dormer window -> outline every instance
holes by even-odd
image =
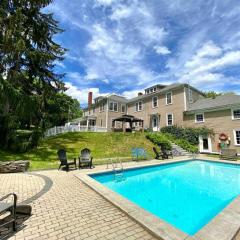
[[[156,92],[156,87],[154,87],[153,90],[153,92]]]

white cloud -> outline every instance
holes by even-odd
[[[101,95],[106,95],[106,93],[104,94],[100,94],[99,88],[86,88],[80,89],[71,83],[70,82],[66,82],[67,91],[64,92],[75,99],[76,99],[80,102],[81,106],[85,106],[88,102],[88,94],[90,91],[93,92],[93,98],[95,98]]]
[[[114,0],[96,0],[96,3],[100,5],[106,6],[110,6],[112,4],[114,4],[112,3],[116,1]]]
[[[122,5],[121,5],[117,7],[110,17],[110,19],[114,20],[118,20],[118,21],[122,19],[130,17],[132,13],[132,9],[126,6]]]
[[[141,93],[139,92],[143,93],[143,89],[140,89],[138,90],[125,91],[122,93],[122,97],[123,96],[128,99],[133,98],[138,96],[138,93]]]
[[[197,56],[200,57],[215,57],[221,55],[222,51],[222,49],[211,41],[208,42],[202,46],[203,47],[199,49],[197,53]]]
[[[171,53],[171,52],[167,47],[163,46],[156,46],[158,45],[154,46],[154,50],[155,50],[157,54],[162,55],[167,55]]]

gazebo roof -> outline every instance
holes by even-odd
[[[123,114],[125,115],[123,115],[120,117],[114,119],[113,122],[117,121],[122,122],[143,122],[143,120],[135,117],[131,115]]]

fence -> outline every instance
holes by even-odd
[[[47,130],[44,135],[46,137],[54,136],[62,133],[73,132],[107,132],[107,128],[103,127],[93,126],[83,126],[75,125],[72,125],[68,126],[56,126]]]

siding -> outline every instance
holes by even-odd
[[[240,154],[240,147],[234,145],[234,139],[233,130],[235,129],[239,129],[240,127],[240,120],[232,120],[231,110],[229,109],[227,110],[222,110],[204,113],[205,121],[204,123],[195,123],[195,114],[189,115],[185,115],[184,118],[184,126],[187,127],[202,127],[204,126],[213,130],[215,134],[214,138],[212,140],[212,146],[213,152],[217,152],[218,151],[217,146],[218,142],[219,134],[223,133],[227,134],[230,138],[231,139],[229,148],[230,147],[231,148],[237,149],[239,154]]]

